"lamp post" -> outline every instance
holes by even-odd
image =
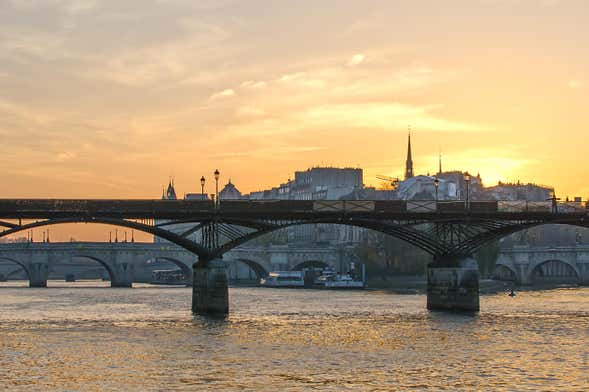
[[[219,192],[218,185],[220,173],[218,169],[216,169],[214,173],[214,175],[216,186],[216,193],[215,191],[216,199],[216,203],[217,209],[219,206]]]
[[[435,193],[435,200],[437,204],[438,200],[438,191],[440,183],[439,179],[436,177],[434,181]]]
[[[204,176],[202,176],[200,180],[201,188],[201,199],[204,200],[205,200],[205,196],[204,189],[205,183],[206,181]]]
[[[471,178],[470,174],[467,172],[466,172],[464,177],[466,184],[466,207],[468,211],[470,208],[470,200],[469,189]]]

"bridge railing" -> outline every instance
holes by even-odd
[[[0,219],[28,219],[74,217],[113,217],[129,219],[154,218],[159,219],[173,219],[188,216],[207,216],[217,211],[230,214],[252,214],[262,216],[269,214],[276,216],[293,214],[336,213],[340,212],[357,214],[374,212],[387,214],[406,213],[461,213],[465,212],[482,213],[495,213],[499,212],[516,213],[554,213],[582,213],[589,212],[587,202],[519,201],[484,201],[472,200],[467,202],[463,200],[444,201],[424,200],[249,200],[222,200],[217,210],[211,201],[180,200],[176,201],[156,200],[82,200],[0,199]]]

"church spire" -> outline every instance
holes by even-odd
[[[442,155],[440,150],[439,157],[439,165],[438,174],[441,174],[442,172]]]
[[[406,180],[413,177],[414,176],[413,169],[412,152],[411,145],[411,129],[409,126],[408,143],[407,157],[406,161],[405,180]]]

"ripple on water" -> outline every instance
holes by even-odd
[[[0,292],[0,385],[12,390],[80,390],[80,384],[87,390],[290,390],[425,390],[586,390],[588,385],[589,289],[577,289],[522,293],[514,299],[501,295],[481,297],[482,313],[472,316],[427,312],[423,295],[397,295],[369,292],[322,292],[303,290],[267,290],[256,288],[231,288],[231,314],[227,321],[194,317],[190,313],[190,290],[185,288],[138,288],[130,290],[112,290],[100,287],[62,288],[35,290],[1,287]]]

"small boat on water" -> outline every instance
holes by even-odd
[[[340,274],[331,269],[325,269],[321,275],[314,280],[313,286],[318,288],[331,289],[363,289],[366,287],[364,279],[360,280],[354,279],[354,277],[349,273]]]
[[[305,276],[304,271],[272,271],[264,278],[260,279],[260,286],[264,287],[281,288],[299,288],[305,287]]]
[[[269,273],[267,277],[260,279],[260,287],[285,288],[305,288],[328,289],[362,289],[366,287],[364,276],[364,266],[362,269],[362,279],[355,278],[353,273],[337,273],[333,268],[326,268],[322,270],[313,269],[309,269],[301,271],[273,271]]]

